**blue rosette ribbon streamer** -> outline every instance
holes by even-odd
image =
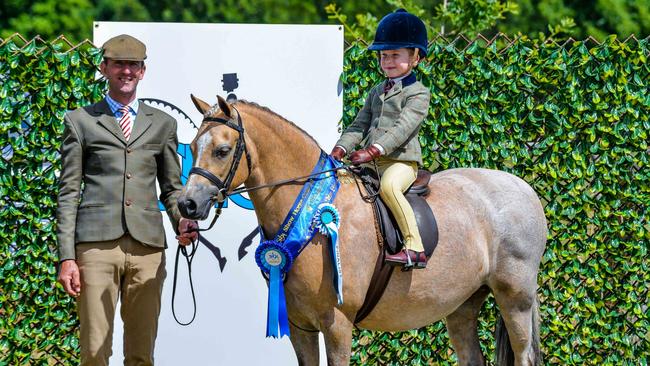
[[[262,243],[257,249],[255,254],[255,258],[258,265],[263,271],[269,275],[269,291],[267,313],[267,318],[266,337],[280,338],[285,335],[289,336],[289,327],[285,296],[282,281],[283,273],[290,267],[293,260],[291,253],[281,244],[271,240]]]
[[[338,246],[338,229],[340,225],[340,216],[334,205],[329,203],[323,203],[318,207],[318,211],[315,217],[317,228],[320,233],[329,237],[330,243],[330,253],[334,271],[333,272],[333,282],[336,292],[338,305],[343,305],[343,286],[342,269],[340,256],[340,252]]]
[[[321,150],[321,154],[312,172],[313,177],[306,181],[279,229],[272,240],[267,240],[261,227],[260,232],[261,242],[256,251],[255,256],[257,264],[264,273],[268,275],[269,289],[266,337],[280,338],[285,335],[289,335],[289,325],[287,308],[283,285],[283,280],[290,270],[293,263],[302,251],[312,240],[318,229],[315,217],[321,205],[333,202],[340,185],[332,170],[341,165]],[[337,227],[333,235],[337,235]],[[332,219],[328,220],[330,227]],[[332,214],[326,214],[328,218]]]

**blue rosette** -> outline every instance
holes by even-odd
[[[268,240],[261,243],[256,250],[255,257],[256,262],[260,269],[266,273],[269,274],[273,268],[278,268],[282,273],[286,273],[293,263],[293,256],[287,248],[282,244],[272,240]]]
[[[260,244],[256,250],[255,257],[256,262],[262,271],[269,275],[269,291],[267,313],[267,322],[266,337],[280,338],[285,335],[289,336],[289,329],[288,316],[282,280],[283,274],[289,270],[293,262],[293,257],[289,250],[282,244],[272,240],[268,240]]]
[[[319,232],[324,235],[329,235],[330,231],[334,230],[338,231],[338,227],[340,226],[340,216],[337,210],[333,204],[328,203],[324,203],[319,205],[314,220],[316,221],[316,225]]]
[[[320,233],[329,237],[330,245],[330,253],[334,271],[333,272],[333,282],[336,292],[338,305],[343,305],[343,286],[342,269],[338,244],[338,229],[340,225],[340,216],[334,205],[330,203],[324,203],[318,206],[318,210],[314,218],[317,229]]]

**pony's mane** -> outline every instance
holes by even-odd
[[[239,100],[233,105],[242,105],[250,108],[256,111],[263,113],[268,114],[275,118],[279,119],[284,122],[295,128],[311,140],[318,146],[320,146],[316,140],[308,133],[300,127],[294,123],[290,121],[268,108],[269,107],[262,106],[254,102],[250,102],[245,100]],[[216,107],[218,110],[218,105]]]

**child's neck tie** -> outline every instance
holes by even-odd
[[[384,93],[386,93],[390,90],[392,89],[395,84],[396,83],[392,80],[388,80],[385,85],[384,88]]]

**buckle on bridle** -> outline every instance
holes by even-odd
[[[224,188],[219,188],[218,192],[214,195],[212,196],[211,200],[216,203],[219,204],[223,204],[228,196],[226,187],[222,187]]]

